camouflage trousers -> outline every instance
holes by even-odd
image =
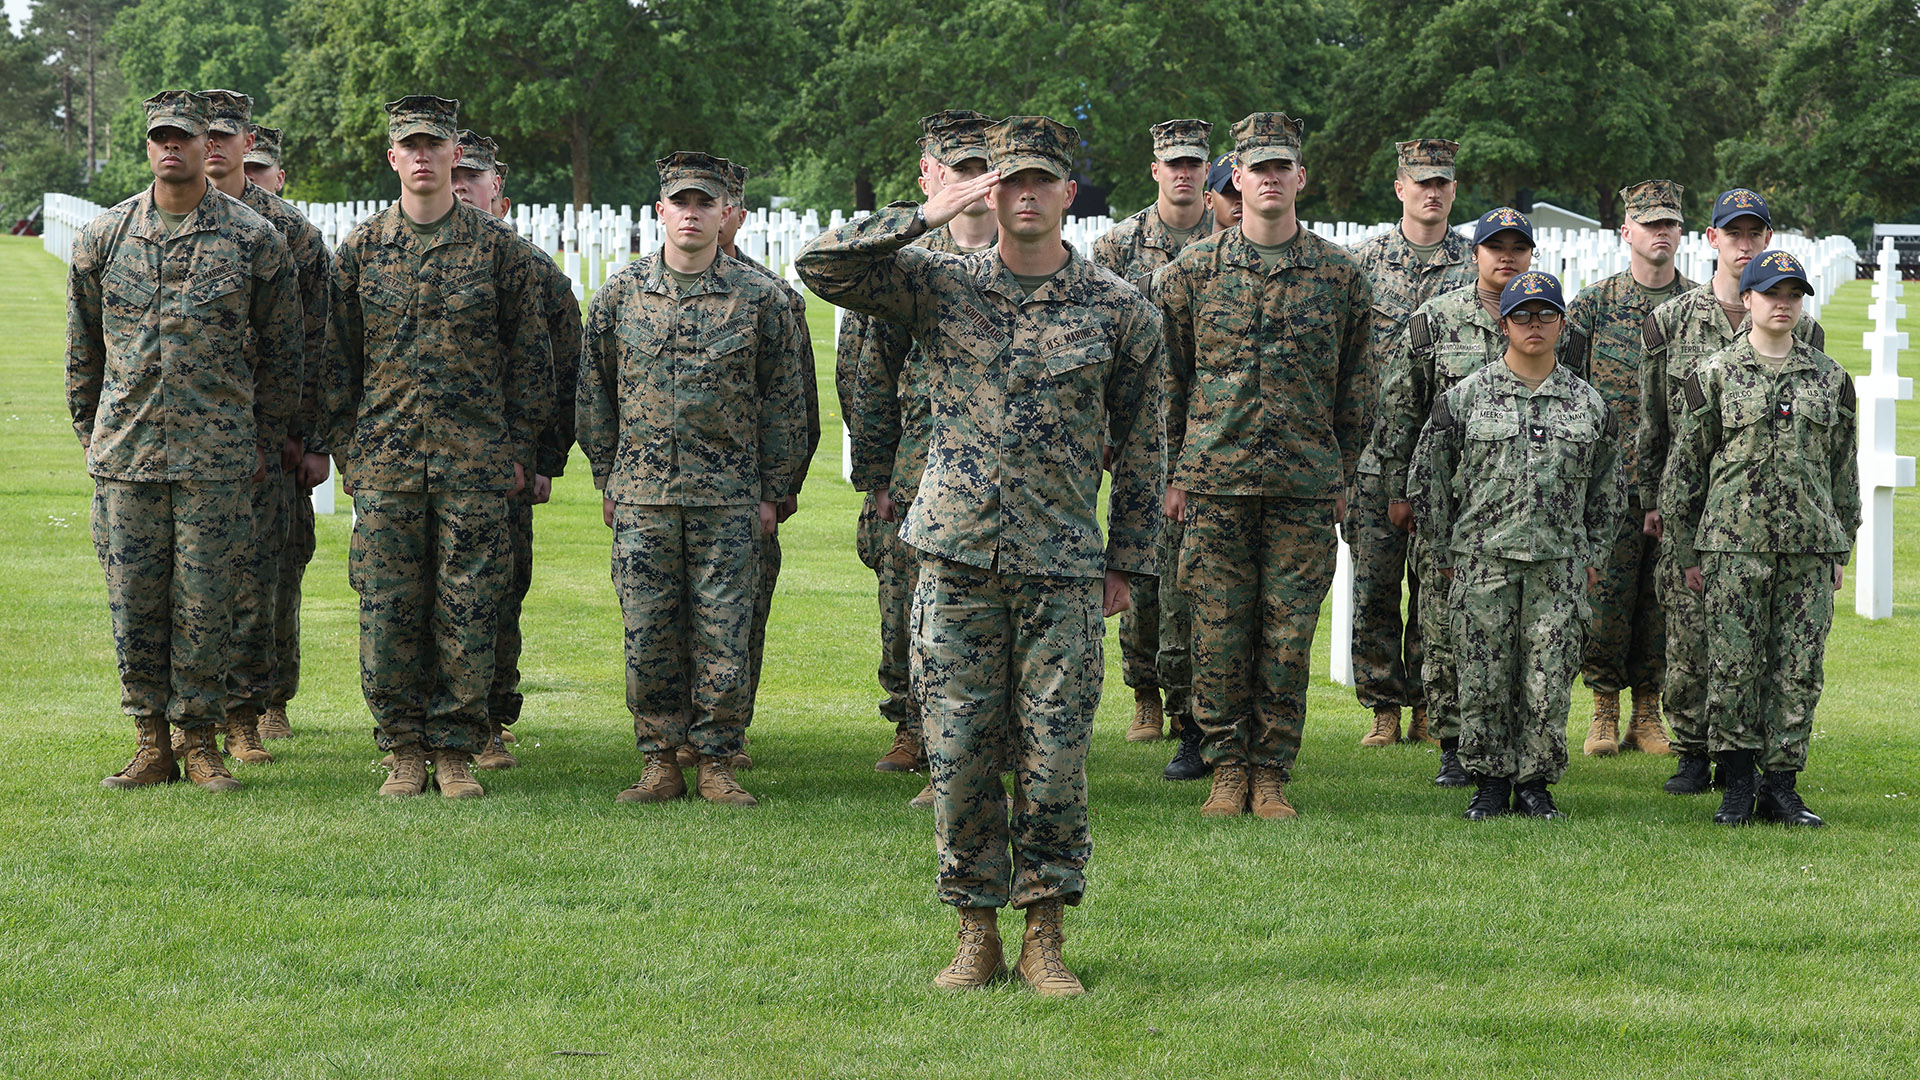
[[[1118,638],[1122,656],[1122,672],[1125,685],[1136,690],[1160,688],[1158,665],[1160,628],[1163,620],[1159,598],[1160,584],[1158,575],[1132,574],[1130,578],[1131,604],[1119,617]]]
[[[1191,607],[1179,585],[1178,564],[1180,548],[1185,534],[1184,523],[1163,519],[1156,557],[1162,573],[1148,580],[1157,588],[1157,604],[1159,616],[1158,647],[1156,658],[1157,683],[1165,692],[1165,710],[1169,715],[1190,717],[1192,713]],[[1136,589],[1141,578],[1137,576],[1133,580]],[[1123,645],[1125,630],[1122,623]]]
[[[1461,735],[1460,704],[1455,666],[1454,614],[1450,606],[1451,584],[1435,570],[1425,540],[1416,533],[1410,539],[1412,574],[1417,583],[1415,610],[1420,628],[1421,656],[1420,660],[1421,692],[1427,714],[1430,732],[1436,739],[1455,738]]]
[[[759,546],[758,569],[749,635],[749,691],[746,723],[751,724],[762,670],[766,630],[770,616],[771,602],[777,585],[783,559],[782,548],[778,533],[766,534],[756,529],[754,536]]]
[[[252,481],[149,483],[96,478],[91,514],[92,539],[104,572],[124,713],[139,719],[165,719],[185,729],[224,721],[233,588],[238,563],[244,556],[250,522],[248,502]]]
[[[1422,634],[1418,614],[1421,590],[1410,555],[1411,535],[1389,522],[1384,486],[1379,475],[1358,474],[1342,529],[1352,558],[1354,618],[1351,656],[1358,702],[1367,709],[1424,705],[1420,675],[1422,663]],[[1409,615],[1402,617],[1402,581],[1406,581]]]
[[[855,545],[861,561],[877,574],[881,655],[877,678],[884,696],[878,707],[882,718],[890,725],[908,724],[919,727],[919,707],[910,687],[911,649],[910,609],[920,570],[920,552],[899,540],[900,521],[887,522],[879,519],[872,493],[868,493],[858,517]]]
[[[1628,689],[1657,691],[1661,688],[1666,666],[1665,649],[1666,619],[1656,592],[1658,542],[1642,532],[1645,509],[1631,502],[1622,516],[1614,540],[1599,571],[1599,584],[1592,596],[1593,618],[1580,668],[1586,684],[1597,692],[1617,692]]]
[[[277,454],[267,456],[265,478],[245,485],[249,501],[249,532],[235,579],[232,604],[232,634],[229,649],[226,712],[259,714],[271,704],[277,648],[277,601],[282,557],[287,541],[285,473]]]
[[[488,697],[489,722],[509,726],[520,717],[524,697],[519,691],[521,673],[518,665],[524,647],[520,624],[525,598],[530,589],[533,547],[533,505],[529,491],[509,496],[507,507],[507,537],[511,562],[498,615],[493,674]]]
[[[283,481],[283,490],[287,503],[287,539],[280,563],[274,610],[275,659],[268,704],[283,706],[298,693],[300,672],[300,617],[304,575],[316,551],[316,524],[310,489],[300,486],[296,477],[288,476]]]
[[[349,581],[360,597],[360,659],[362,690],[376,723],[375,740],[382,751],[410,745],[479,752],[487,739],[487,699],[493,676],[497,618],[511,571],[507,528],[508,498],[503,491],[380,491],[361,488],[353,494],[356,516],[349,548]]]
[[[690,745],[701,754],[724,756],[740,752],[751,711],[752,680],[750,648],[752,614],[759,577],[758,509],[756,504],[693,507],[615,503],[612,578],[623,612],[627,702],[634,719],[636,746],[644,753]]]
[[[1766,771],[1800,772],[1806,765],[1815,709],[1824,686],[1824,649],[1834,613],[1833,554],[1703,552],[1709,667],[1706,710],[1710,751],[1752,750]]]
[[[1529,562],[1491,556],[1455,555],[1450,604],[1454,614],[1454,639],[1459,695],[1459,758],[1464,769],[1477,776],[1504,777],[1520,782],[1558,783],[1567,766],[1567,715],[1591,609],[1586,594],[1585,567],[1572,559]]]
[[[928,555],[923,561],[912,607],[914,684],[921,696],[935,810],[939,900],[958,907],[1024,907],[1049,898],[1077,905],[1085,889],[1084,869],[1091,851],[1086,773],[1089,738],[1104,676],[1104,628],[1101,615],[1101,580],[999,573]],[[1027,809],[1009,816],[1001,779],[1003,756],[1009,759]]]
[[[1289,770],[1298,754],[1304,726],[1309,657],[1320,608],[1334,577],[1337,551],[1331,501],[1201,494],[1189,493],[1179,569],[1180,585],[1192,608],[1193,715],[1203,735],[1202,756],[1210,763],[1238,763]]]
[[[1683,573],[1668,544],[1662,543],[1656,571],[1664,630],[1664,674],[1662,682],[1662,710],[1668,722],[1672,746],[1679,755],[1703,755],[1708,753],[1708,729],[1705,709],[1708,667],[1705,599],[1685,586]]]

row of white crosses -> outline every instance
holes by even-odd
[[[1898,323],[1906,314],[1906,306],[1897,302],[1903,291],[1895,242],[1889,236],[1883,240],[1869,314],[1876,327],[1862,336],[1870,359],[1870,374],[1855,378],[1858,403],[1859,463],[1863,518],[1856,542],[1857,558],[1853,565],[1856,613],[1870,619],[1888,618],[1892,613],[1893,488],[1915,486],[1915,458],[1895,454],[1896,401],[1912,399],[1912,379],[1898,376],[1897,354],[1909,344],[1909,334],[1898,330]]]

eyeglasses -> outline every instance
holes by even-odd
[[[1523,326],[1531,325],[1537,321],[1541,326],[1550,326],[1559,322],[1563,318],[1563,313],[1557,310],[1534,311],[1516,310],[1509,313],[1504,317],[1516,325]]]

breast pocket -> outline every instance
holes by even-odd
[[[455,325],[475,334],[496,335],[497,327],[496,287],[490,277],[469,276],[448,287],[443,293],[445,307]]]
[[[1720,404],[1720,418],[1722,430],[1722,445],[1717,456],[1727,460],[1748,460],[1766,457],[1771,452],[1771,426],[1769,422],[1771,407],[1763,388],[1729,388],[1723,394]]]
[[[1466,423],[1467,459],[1473,473],[1507,477],[1518,475],[1522,464],[1518,447],[1521,426],[1519,417],[1511,411],[1484,410],[1471,414]],[[1472,483],[1472,476],[1462,477],[1464,482]]]
[[[1108,369],[1107,365],[1114,354],[1105,340],[1096,340],[1055,351],[1041,358],[1041,365],[1051,389],[1041,395],[1051,406],[1058,420],[1073,430],[1083,433],[1098,431],[1100,442],[1104,442],[1105,391]]]
[[[1599,425],[1592,416],[1577,414],[1555,418],[1550,422],[1552,438],[1552,461],[1560,475],[1578,479],[1588,478],[1593,474],[1600,431]]]
[[[1838,418],[1838,402],[1825,388],[1817,385],[1801,387],[1793,397],[1796,436],[1803,460],[1825,460],[1833,451],[1833,427]]]

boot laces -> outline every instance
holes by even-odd
[[[1386,735],[1391,733],[1398,724],[1398,718],[1394,714],[1383,712],[1375,712],[1373,725],[1370,735]]]
[[[718,759],[710,768],[708,775],[708,783],[717,788],[721,794],[731,794],[745,791],[737,781],[725,759]]]

